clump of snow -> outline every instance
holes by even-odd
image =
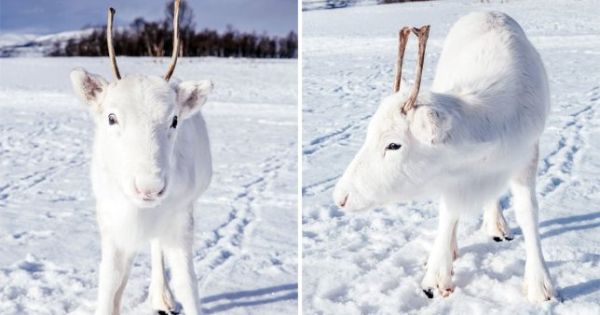
[[[209,190],[197,201],[194,258],[204,313],[249,314],[292,314],[297,308],[297,96],[296,60],[260,60],[201,58],[184,58],[179,60],[175,76],[188,80],[213,79],[216,89],[203,109],[211,140],[214,168],[213,180]],[[79,65],[108,79],[112,77],[108,58],[0,58],[0,230],[0,314],[93,314],[96,299],[100,242],[95,219],[94,200],[88,176],[93,124],[86,108],[78,102],[70,88],[69,71]],[[135,260],[123,300],[124,314],[147,314],[151,307],[145,302],[150,278],[149,250],[144,250]],[[122,74],[142,73],[162,75],[168,64],[169,59],[135,58],[118,58]]]
[[[360,6],[339,10],[319,10],[304,12],[303,66],[303,305],[305,314],[475,314],[490,313],[513,314],[600,314],[600,123],[600,23],[596,17],[598,10],[595,1],[512,1],[483,4],[476,0],[410,3],[376,6]],[[425,262],[434,238],[437,225],[437,201],[419,201],[395,204],[361,213],[345,214],[334,206],[331,195],[334,185],[363,142],[369,120],[380,100],[391,92],[397,44],[397,32],[402,26],[431,24],[422,89],[431,83],[444,38],[452,24],[462,15],[476,10],[498,10],[506,12],[519,22],[542,56],[549,75],[553,108],[542,140],[538,182],[540,231],[543,248],[550,272],[564,301],[539,304],[529,304],[521,291],[525,258],[523,239],[508,197],[503,202],[504,212],[516,238],[510,242],[495,243],[480,230],[481,217],[462,217],[458,232],[459,258],[454,264],[456,291],[448,298],[427,299],[420,288]],[[416,49],[414,41],[409,43],[405,58],[405,77],[413,78]]]

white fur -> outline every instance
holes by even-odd
[[[165,278],[163,255],[171,267],[172,281],[175,293],[186,314],[200,314],[197,286],[192,260],[193,204],[202,192],[208,187],[212,172],[210,148],[206,125],[199,111],[212,87],[211,81],[168,83],[161,77],[134,75],[109,83],[97,75],[89,74],[80,68],[71,72],[71,81],[76,94],[90,107],[96,126],[91,169],[92,182],[97,204],[97,218],[101,234],[102,250],[98,296],[97,315],[118,314],[132,259],[140,246],[152,242],[152,275],[149,293],[153,309],[167,311],[174,310],[176,304]],[[114,114],[119,123],[109,126],[108,114]],[[174,115],[178,116],[177,128],[171,128]]]
[[[399,110],[409,94],[407,84],[397,93],[386,98],[372,117],[364,144],[337,184],[334,194],[335,203],[348,211],[357,211],[403,199],[412,199],[423,196],[441,196],[439,231],[427,265],[427,270],[422,285],[427,290],[437,287],[444,297],[452,292],[452,261],[455,251],[456,226],[461,213],[485,208],[484,227],[491,235],[510,239],[510,232],[497,204],[499,196],[510,186],[518,221],[523,231],[527,256],[525,275],[526,296],[532,301],[543,301],[552,297],[554,293],[541,250],[538,228],[535,183],[538,155],[538,144],[549,110],[549,93],[547,77],[540,57],[518,24],[503,12],[471,13],[460,19],[450,30],[440,57],[435,78],[430,92],[422,92],[417,101],[417,107],[405,115]],[[402,144],[400,150],[385,150],[389,143]]]

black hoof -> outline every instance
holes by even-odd
[[[432,289],[423,289],[424,294],[430,299],[432,299],[434,295]]]
[[[168,312],[163,310],[159,310],[158,313],[158,315],[177,315],[180,313],[176,311],[168,311]]]
[[[494,235],[493,240],[496,242],[502,242],[503,240],[502,238],[495,236]]]
[[[170,314],[162,310],[159,310],[158,313],[160,315],[170,315]]]
[[[505,237],[505,240],[507,241],[511,241],[515,238],[513,237]]]

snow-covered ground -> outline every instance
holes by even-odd
[[[304,12],[303,73],[303,304],[304,314],[492,314],[600,314],[600,109],[600,8],[597,1],[510,1],[503,3],[482,4],[473,0],[464,0],[353,7],[340,10],[321,10]],[[468,11],[494,9],[507,12],[519,22],[541,54],[549,73],[553,110],[541,141],[541,158],[538,181],[541,235],[544,253],[552,276],[564,301],[534,305],[527,302],[521,291],[525,254],[521,232],[516,223],[509,198],[504,200],[505,212],[516,238],[510,242],[495,243],[479,230],[481,217],[462,218],[458,233],[460,258],[454,263],[456,290],[449,298],[426,299],[419,286],[424,273],[423,266],[434,238],[437,225],[437,201],[400,203],[356,214],[345,214],[336,209],[331,198],[333,186],[362,143],[367,124],[380,99],[391,92],[397,43],[397,32],[402,26],[431,24],[424,76],[424,88],[431,83],[444,38],[451,24]],[[405,76],[413,79],[416,42],[413,37],[406,54]]]
[[[197,203],[194,260],[204,310],[208,313],[237,314],[296,314],[297,305],[297,62],[293,61],[201,58],[184,58],[179,60],[175,75],[183,79],[214,79],[215,91],[203,110],[209,129],[213,153],[214,173],[212,185]],[[85,108],[76,99],[71,91],[68,74],[73,67],[80,66],[111,79],[108,58],[0,58],[0,314],[90,314],[94,310],[100,252],[94,205],[88,174],[93,124]],[[149,248],[135,258],[131,276],[125,291],[123,305],[126,314],[150,314],[150,307],[145,302],[149,280]],[[138,72],[162,75],[167,67],[167,59],[161,62],[143,58],[118,58],[123,74]]]

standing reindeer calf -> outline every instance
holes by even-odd
[[[72,70],[71,79],[75,92],[91,110],[96,127],[91,168],[92,183],[97,202],[97,218],[101,235],[102,258],[100,262],[97,315],[119,315],[120,304],[134,255],[138,248],[150,241],[152,269],[149,296],[153,309],[161,314],[176,313],[176,304],[165,277],[163,255],[171,268],[174,291],[186,314],[200,314],[197,286],[192,258],[193,210],[196,199],[208,186],[212,175],[211,157],[207,129],[200,110],[212,88],[211,81],[169,82],[177,61],[179,0],[175,1],[174,27],[174,50],[171,64],[165,77],[134,75],[121,78],[116,62],[111,36],[114,9],[109,10],[107,37],[115,81],[109,83],[101,77],[80,69]]]
[[[334,193],[334,200],[339,207],[348,211],[358,211],[401,199],[412,199],[421,196],[441,196],[438,233],[427,263],[422,289],[429,298],[433,297],[435,288],[443,297],[453,293],[452,264],[457,255],[456,231],[460,214],[484,209],[484,229],[497,241],[513,239],[502,213],[498,199],[508,185],[512,193],[517,221],[522,229],[526,250],[526,260],[524,278],[524,291],[529,301],[546,301],[554,296],[553,286],[544,261],[538,229],[538,205],[535,190],[538,155],[538,145],[550,107],[548,81],[541,58],[517,22],[507,15],[499,12],[473,13],[461,18],[451,29],[447,37],[441,54],[431,92],[419,95],[419,91],[429,25],[421,28],[404,28],[400,33],[399,59],[394,94],[384,100],[370,121],[365,142],[337,184]],[[402,60],[408,37],[412,31],[419,37],[419,54],[415,84],[409,93],[406,84],[400,85]]]

